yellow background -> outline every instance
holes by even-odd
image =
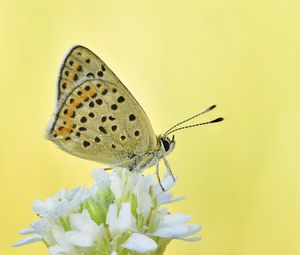
[[[54,107],[55,88],[59,65],[67,49],[74,44],[83,44],[102,57],[132,92],[146,111],[157,133],[163,132],[171,125],[216,103],[218,108],[200,119],[206,120],[224,115],[226,121],[218,124],[177,132],[177,147],[169,159],[174,172],[180,177],[175,190],[175,194],[188,196],[186,200],[170,206],[170,210],[193,215],[193,222],[203,224],[202,241],[195,243],[172,241],[165,254],[246,255],[260,254],[265,255],[300,254],[300,194],[299,141],[300,123],[299,114],[300,74],[299,70],[300,52],[300,2],[296,0],[262,0],[243,1],[239,0],[159,1],[0,1],[0,84],[1,88],[0,139],[1,148],[0,177],[0,254],[48,254],[42,243],[18,248],[8,247],[22,237],[17,234],[19,229],[26,227],[36,218],[30,207],[35,198],[44,199],[64,187],[71,188],[82,184],[91,185],[90,169],[100,165],[67,154],[45,139],[44,132]]]

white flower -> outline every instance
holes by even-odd
[[[192,235],[198,232],[201,228],[201,226],[196,224],[190,225],[186,224],[186,222],[191,220],[191,216],[187,215],[179,214],[169,214],[162,216],[156,230],[153,234],[154,235],[159,237],[168,238],[180,239],[188,241],[194,241],[201,240],[198,238],[185,238]]]
[[[156,250],[158,246],[154,240],[144,235],[137,233],[133,233],[122,246],[123,247],[127,248],[127,249],[135,251],[139,253],[147,253],[147,252]]]
[[[32,223],[30,227],[20,231],[20,234],[32,234],[33,236],[26,238],[14,245],[19,246],[42,240],[47,246],[51,255],[74,255],[87,254],[92,255],[97,254],[110,255],[142,254],[149,254],[158,255],[162,253],[169,242],[173,239],[179,239],[187,241],[196,241],[201,238],[189,237],[199,231],[201,227],[195,224],[186,223],[191,220],[191,216],[182,214],[170,214],[163,204],[179,201],[182,197],[174,198],[169,190],[176,184],[169,174],[162,179],[162,185],[167,190],[163,192],[160,186],[152,176],[143,176],[138,173],[130,173],[127,169],[116,168],[110,175],[101,169],[93,170],[94,183],[90,189],[82,188],[77,188],[70,191],[62,190],[52,197],[47,198],[45,202],[37,200],[34,202],[33,209],[41,218]]]
[[[70,220],[71,228],[72,230],[65,233],[66,238],[71,244],[76,245],[82,247],[90,247],[96,245],[97,241],[98,240],[102,238],[104,232],[104,228],[103,224],[97,225],[91,218],[89,213],[86,209],[81,213],[75,214],[71,214],[70,216]]]
[[[52,255],[59,255],[72,254],[72,250],[73,252],[75,249],[75,247],[68,242],[65,237],[65,232],[62,226],[56,225],[55,225],[50,230],[55,242],[55,244],[49,248],[49,253]]]
[[[78,187],[70,191],[64,190],[59,191],[54,197],[47,198],[45,202],[36,199],[32,207],[32,208],[39,216],[44,217],[53,216],[54,214],[57,216],[64,216],[69,214],[70,210],[77,210],[80,204],[87,199],[90,195],[88,190],[87,189]]]
[[[119,212],[118,214],[117,210],[118,210],[116,205],[112,203],[109,207],[106,219],[106,224],[108,225],[110,232],[112,236],[115,236],[124,232],[128,231],[132,231],[136,230],[135,223],[135,221],[131,213],[131,208],[130,203],[123,203]]]

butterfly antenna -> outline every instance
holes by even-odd
[[[178,123],[170,128],[165,132],[163,136],[165,136],[171,133],[170,131],[171,131],[175,128],[182,124],[187,122],[199,116],[212,110],[217,106],[215,105],[213,105],[211,106],[204,111],[197,114],[189,118]]]
[[[210,124],[219,122],[224,120],[224,118],[220,117],[211,121],[200,123],[192,125],[186,126],[171,130],[171,131],[165,134],[166,135],[168,135],[175,132],[179,130],[185,129],[193,127],[196,127],[202,125]]]

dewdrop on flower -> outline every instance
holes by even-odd
[[[201,238],[191,236],[199,231],[201,227],[196,224],[186,224],[192,219],[189,215],[169,213],[163,205],[183,198],[173,198],[169,191],[175,184],[171,176],[166,176],[161,180],[162,184],[167,191],[163,192],[159,184],[155,182],[152,176],[143,176],[138,173],[132,173],[125,169],[115,168],[110,175],[101,169],[94,170],[92,174],[94,183],[90,189],[84,187],[76,188],[70,191],[62,190],[52,197],[47,198],[45,202],[36,200],[31,208],[41,217],[27,229],[21,230],[19,234],[33,234],[13,246],[19,246],[43,240],[51,255],[76,255],[87,254],[92,255],[96,254],[111,255],[144,254],[158,255],[163,253],[171,239],[179,239],[189,241],[197,241]]]

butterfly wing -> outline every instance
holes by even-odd
[[[113,73],[110,69],[98,56],[88,49],[83,46],[77,45],[70,49],[63,61],[63,63],[61,67],[57,84],[58,87],[57,92],[58,92],[57,96],[58,102],[62,96],[79,83],[86,77],[93,78],[101,79],[112,82],[117,84],[121,83],[117,76]]]
[[[127,161],[135,155],[143,155],[148,149],[156,146],[156,137],[153,131],[150,121],[139,104],[121,82],[115,82],[105,81],[101,79],[87,80],[74,86],[60,99],[60,103],[48,130],[48,138],[58,144],[63,150],[80,157],[116,166],[122,165],[122,162]]]

